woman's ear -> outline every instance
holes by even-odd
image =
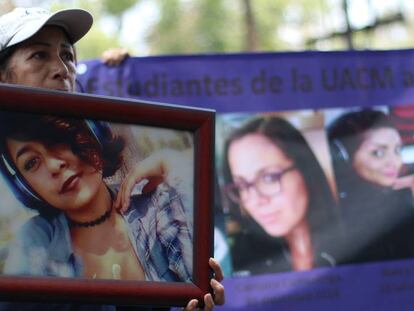
[[[12,83],[13,73],[11,69],[10,71],[10,63],[13,56],[16,50],[19,49],[20,44],[17,44],[7,48],[0,52],[0,82],[5,83]]]

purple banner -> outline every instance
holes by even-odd
[[[414,53],[411,49],[402,51],[320,52],[222,55],[153,57],[127,59],[122,66],[112,67],[104,65],[99,61],[85,62],[79,69],[79,78],[85,92],[113,96],[138,98],[184,105],[213,108],[220,112],[243,112],[270,111],[282,109],[302,109],[312,107],[327,107],[352,105],[369,106],[380,102],[385,105],[391,105],[411,102],[414,94]]]
[[[225,310],[297,310],[334,310],[338,311],[347,310],[412,310],[414,287],[414,261],[408,260],[389,263],[367,264],[355,266],[344,266],[333,269],[322,268],[300,273],[284,273],[263,275],[247,278],[242,277],[225,280],[224,284],[227,292],[227,300]]]

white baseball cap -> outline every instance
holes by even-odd
[[[43,27],[47,25],[56,26],[60,26],[65,30],[71,41],[71,43],[75,43],[87,33],[91,27],[94,19],[90,13],[82,9],[67,9],[51,13],[47,9],[32,7],[34,8],[17,8],[10,12],[1,16],[0,19],[0,51],[19,43],[29,38],[38,32]]]

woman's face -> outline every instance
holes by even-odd
[[[75,63],[75,53],[73,47],[68,40],[67,37],[61,28],[48,26],[43,28],[35,35],[22,43],[11,56],[6,71],[1,73],[1,81],[7,83],[65,91],[75,91],[76,68]]]
[[[241,194],[241,203],[249,215],[270,235],[276,237],[288,235],[287,234],[305,219],[305,215],[308,207],[308,194],[306,185],[302,175],[296,168],[283,174],[280,180],[280,192],[271,196],[264,195],[257,191],[257,187],[251,186]],[[282,150],[278,147],[268,138],[260,134],[249,134],[230,143],[228,159],[233,180],[235,184],[241,184],[250,183],[256,180],[265,174],[275,172],[279,172],[295,164],[291,159],[286,156]]]
[[[384,186],[388,187],[393,185],[399,175],[402,164],[400,153],[401,145],[402,145],[401,138],[397,130],[385,127],[367,131],[363,141],[360,146],[356,151],[353,158],[353,166],[358,175],[367,181],[380,186]]]
[[[47,147],[40,142],[32,141],[25,142],[9,139],[7,145],[12,159],[21,174],[36,193],[51,205],[58,209],[65,211],[68,214],[75,213],[81,208],[92,204],[96,198],[103,185],[102,174],[93,167],[80,160],[70,149],[67,145],[62,144],[51,147]]]

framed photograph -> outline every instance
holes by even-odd
[[[201,299],[210,290],[209,281],[212,276],[207,260],[213,254],[214,148],[215,112],[211,110],[116,98],[64,93],[16,86],[0,85],[0,296],[2,300],[100,303],[109,304],[185,306],[191,298]]]

